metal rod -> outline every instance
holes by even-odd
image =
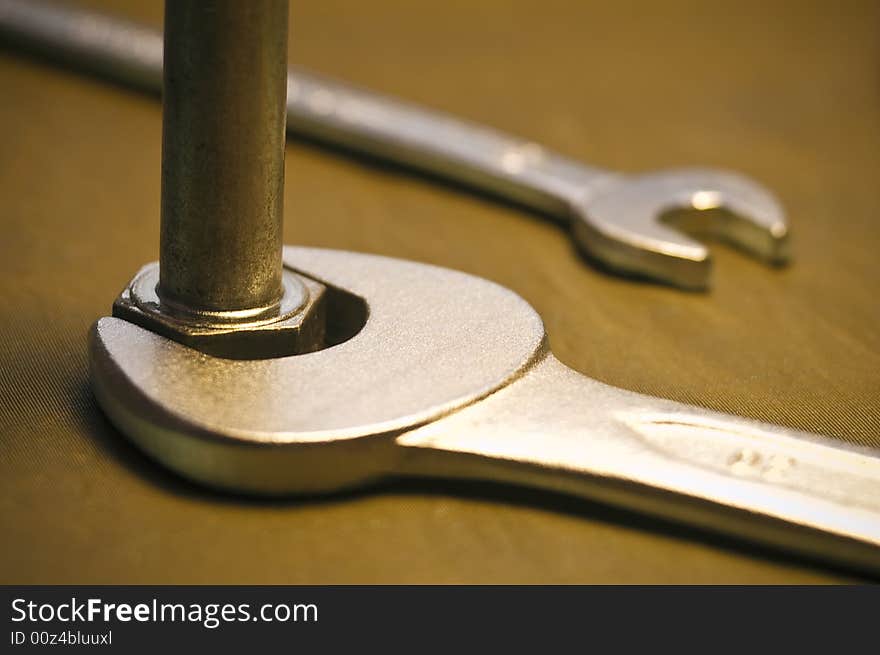
[[[162,181],[159,297],[173,309],[194,313],[237,313],[245,320],[277,310],[282,294],[282,241],[288,8],[287,0],[166,0],[165,10]]]

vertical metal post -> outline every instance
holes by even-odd
[[[166,0],[165,11],[160,279],[157,291],[163,303],[186,313],[233,313],[245,320],[277,311],[282,294],[282,242],[288,7],[287,0]]]

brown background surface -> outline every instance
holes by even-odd
[[[296,1],[291,10],[291,62],[529,137],[575,158],[631,172],[694,163],[739,169],[776,189],[792,216],[796,264],[775,271],[716,245],[716,284],[712,294],[691,294],[607,276],[578,260],[561,229],[518,210],[296,142],[287,147],[286,242],[371,252],[444,265],[494,280],[522,294],[544,317],[554,350],[571,367],[614,385],[866,444],[880,445],[880,386],[878,174],[880,170],[880,4],[873,2],[556,2],[552,1],[366,2]],[[0,535],[0,583],[742,582],[748,583],[841,581],[847,575],[579,501],[487,485],[405,483],[323,500],[257,502],[205,492],[162,471],[129,446],[99,413],[88,387],[86,331],[142,262],[157,259],[161,115],[155,100],[0,52]],[[159,24],[159,2],[103,3],[109,9]]]

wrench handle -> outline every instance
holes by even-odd
[[[373,93],[293,69],[288,72],[287,131],[372,156],[385,161],[410,167],[526,206],[569,222],[573,205],[588,199],[591,189],[608,174],[546,151],[540,145]],[[0,40],[58,62],[153,94],[162,92],[163,41],[161,31],[90,10],[31,0],[0,0]]]
[[[0,45],[11,45],[57,63],[151,93],[161,93],[163,72],[163,37],[161,32],[147,26],[103,14],[98,11],[34,0],[0,0]]]
[[[291,70],[288,77],[288,130],[431,174],[529,207],[568,221],[572,205],[585,201],[598,181],[608,178],[609,174],[548,152],[536,143],[510,136],[497,131],[301,71]]]
[[[398,472],[413,475],[494,480],[548,489],[594,500],[826,560],[880,573],[880,459],[877,452],[851,447],[831,439],[613,388],[570,370],[549,354],[518,380],[479,402],[398,438],[402,451]]]

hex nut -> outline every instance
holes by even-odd
[[[278,310],[274,316],[245,322],[224,321],[221,313],[182,315],[161,301],[156,292],[159,276],[159,263],[154,262],[143,266],[113,304],[113,315],[209,355],[230,359],[264,359],[306,353],[321,349],[325,345],[327,292],[325,285],[285,268],[283,273],[284,293]]]

